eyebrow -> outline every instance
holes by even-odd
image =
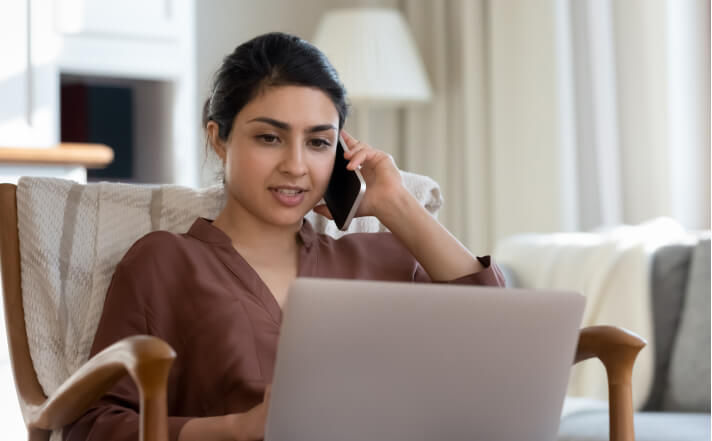
[[[256,122],[263,122],[271,125],[280,129],[287,130],[291,130],[291,125],[285,122],[279,121],[271,118],[265,117],[258,117],[248,121],[247,123]],[[307,133],[311,133],[328,130],[336,130],[335,126],[331,124],[322,124],[307,128],[305,131]]]

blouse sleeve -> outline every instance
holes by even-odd
[[[489,255],[488,256],[478,257],[476,258],[483,267],[481,271],[463,276],[453,280],[433,283],[441,283],[467,285],[496,286],[501,287],[505,287],[505,279],[499,267],[494,263]],[[417,262],[413,280],[417,282],[432,282],[424,268]]]
[[[102,397],[77,420],[63,429],[63,440],[70,441],[98,440],[105,441],[134,441],[138,440],[139,408],[138,389],[130,377],[125,375]],[[92,356],[121,339],[138,334],[149,334],[141,293],[139,286],[143,286],[135,272],[125,266],[122,259],[115,272],[106,296],[102,314],[90,353]],[[176,441],[181,428],[191,418],[187,417],[168,417],[169,440]]]

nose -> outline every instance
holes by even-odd
[[[285,149],[283,157],[279,167],[280,173],[291,175],[297,177],[305,175],[307,172],[307,168],[304,155],[304,150],[299,142],[293,142]]]

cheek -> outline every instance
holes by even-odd
[[[257,155],[251,155],[249,151],[248,149],[243,149],[248,151],[236,151],[233,149],[227,156],[225,166],[225,171],[226,177],[236,183],[243,182],[243,183],[252,181],[257,176],[259,176],[262,170],[264,161],[261,161]]]
[[[230,158],[229,156],[225,163],[224,170],[225,178],[229,184],[234,185],[238,185],[239,181],[244,178],[244,174],[240,170],[239,162],[234,157]]]
[[[321,161],[315,169],[313,173],[313,177],[315,184],[319,186],[321,190],[325,190],[332,172],[334,162],[334,158],[332,157]]]

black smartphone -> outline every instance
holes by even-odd
[[[336,155],[331,176],[324,198],[327,206],[332,215],[337,226],[342,231],[347,229],[356,212],[366,190],[366,184],[359,170],[349,170],[346,168],[348,161],[344,156],[344,152],[348,150],[344,141],[340,135],[337,142]]]

